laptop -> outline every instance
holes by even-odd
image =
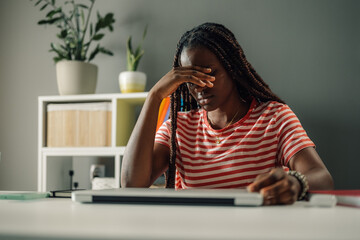
[[[244,189],[191,189],[179,190],[160,188],[116,188],[118,189],[98,190],[92,190],[76,191],[72,193],[72,201],[82,203],[106,203],[129,204],[175,205],[193,205],[216,206],[260,206],[263,202],[263,196],[259,193],[252,193],[248,192]]]

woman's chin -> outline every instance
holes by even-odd
[[[200,105],[202,109],[204,109],[206,111],[211,111],[215,109],[211,104],[203,104],[205,105]]]

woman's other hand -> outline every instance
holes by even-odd
[[[191,83],[196,85],[200,87],[213,87],[213,82],[216,77],[209,75],[211,73],[211,69],[197,66],[192,66],[190,67],[176,67],[171,70],[159,80],[151,90],[151,92],[155,94],[161,99],[162,99],[172,94],[181,84],[186,83]]]
[[[249,192],[260,192],[264,199],[264,205],[290,204],[293,204],[298,198],[301,188],[300,184],[296,178],[287,174],[282,168],[276,168],[265,174],[258,175],[254,182],[247,187]]]

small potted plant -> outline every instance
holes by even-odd
[[[142,45],[147,33],[147,26],[146,26],[143,33],[142,41],[134,51],[132,44],[132,36],[129,37],[127,43],[127,71],[121,72],[119,75],[119,81],[120,91],[123,93],[138,92],[142,92],[145,90],[146,80],[146,74],[137,70],[140,61],[145,51],[142,49]]]
[[[95,0],[89,0],[87,5],[84,2],[78,3],[73,0],[68,0],[59,5],[55,0],[37,0],[35,6],[41,5],[40,10],[48,9],[49,11],[46,15],[45,19],[39,21],[38,25],[55,25],[59,30],[57,36],[60,40],[60,44],[50,43],[51,48],[50,51],[57,53],[53,59],[56,65],[56,71],[58,88],[60,95],[78,94],[88,94],[95,93],[97,78],[97,66],[93,64],[89,63],[99,53],[103,53],[109,55],[113,55],[113,53],[100,45],[99,42],[94,48],[90,49],[91,43],[100,41],[104,36],[103,30],[107,29],[112,32],[114,20],[113,13],[109,13],[102,17],[98,11],[97,16],[97,20],[96,24],[90,23],[90,16],[94,6]]]

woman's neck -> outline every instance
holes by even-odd
[[[212,111],[207,112],[207,116],[209,124],[210,124],[213,129],[222,129],[235,123],[244,117],[248,112],[251,104],[251,100],[246,101],[240,100],[239,101],[228,104],[227,105]]]

